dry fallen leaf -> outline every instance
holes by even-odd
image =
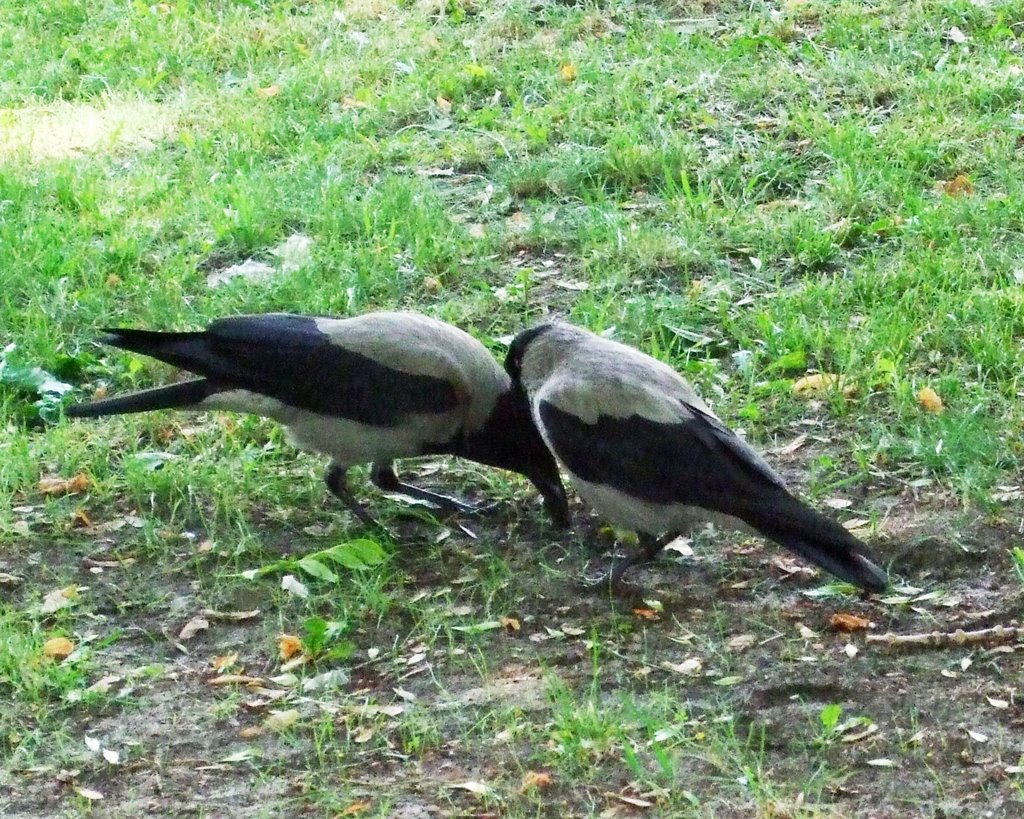
[[[1007,700],[986,696],[986,699],[991,706],[998,709],[1008,709],[1010,704]]]
[[[370,740],[375,734],[375,729],[371,726],[362,726],[357,730],[353,736],[353,741],[357,744],[364,744]]]
[[[578,68],[573,63],[563,63],[559,70],[559,77],[565,82],[574,82],[578,77]]]
[[[300,718],[300,712],[296,709],[289,709],[282,711],[271,711],[269,715],[264,722],[264,727],[270,730],[277,731],[282,731],[287,729],[294,725]]]
[[[452,109],[452,105],[451,101],[444,97],[440,95],[438,95],[435,100],[438,107],[441,111],[445,113],[449,113]]]
[[[527,771],[523,778],[519,791],[525,793],[537,789],[545,789],[551,786],[553,783],[552,777],[546,772]]]
[[[67,479],[52,475],[45,476],[40,478],[37,488],[40,493],[48,496],[72,494],[87,491],[91,485],[90,479],[83,472]]]
[[[281,88],[276,84],[272,84],[265,87],[257,88],[256,91],[257,96],[266,99],[275,97],[281,93]]]
[[[871,625],[870,621],[857,615],[847,613],[837,612],[830,617],[829,623],[832,628],[839,631],[850,632],[868,629]]]
[[[298,654],[302,651],[302,644],[301,640],[298,636],[290,634],[280,634],[277,639],[280,659],[286,661]]]
[[[103,800],[104,798],[103,794],[96,790],[88,788],[82,788],[76,787],[75,792],[81,797],[90,801],[94,801]]]
[[[920,406],[928,412],[935,413],[939,413],[943,411],[944,407],[943,403],[939,395],[931,387],[923,387],[917,394],[917,400]]]
[[[191,639],[198,631],[209,629],[209,621],[199,615],[191,619],[183,626],[178,635],[178,639],[183,641]]]
[[[614,799],[631,806],[641,808],[646,808],[653,807],[655,803],[648,800],[628,795],[611,792],[605,792],[604,795],[607,798]]]
[[[698,674],[702,668],[702,664],[700,660],[696,658],[689,658],[680,663],[672,663],[665,660],[660,664],[662,668],[684,675],[691,676]]]
[[[239,684],[253,685],[263,683],[263,678],[240,674],[226,674],[210,679],[207,683],[218,686],[222,685]]]
[[[103,694],[108,693],[113,686],[121,681],[121,677],[114,675],[107,675],[94,683],[85,690],[91,693],[99,693]]]
[[[499,621],[504,628],[511,633],[521,631],[521,623],[517,618],[511,617],[500,617]]]
[[[489,795],[492,790],[489,786],[483,783],[475,781],[468,781],[461,783],[457,783],[447,786],[453,789],[458,789],[465,790],[478,795]]]
[[[633,612],[637,617],[651,621],[657,621],[661,619],[657,611],[653,609],[649,608],[638,607],[633,609]]]
[[[70,655],[74,650],[75,646],[71,640],[65,637],[54,637],[46,641],[43,646],[42,651],[44,656],[54,659],[63,659]]]
[[[974,741],[980,743],[985,743],[989,741],[989,737],[985,734],[981,732],[970,729],[965,729],[970,738]]]
[[[57,611],[73,604],[78,596],[78,589],[74,586],[69,586],[62,588],[53,590],[46,595],[39,609],[40,613],[45,614],[51,614]]]
[[[938,186],[939,190],[948,196],[959,196],[970,195],[974,193],[973,185],[970,179],[964,174],[960,174],[952,179],[938,182]]]
[[[282,578],[281,585],[282,589],[302,599],[308,598],[309,592],[306,586],[293,575],[287,574]]]
[[[215,672],[221,673],[232,667],[238,661],[238,652],[232,652],[226,655],[216,656],[211,660],[211,666]]]
[[[742,651],[752,646],[756,640],[755,636],[751,634],[740,634],[730,639],[727,644],[729,648],[735,651]]]
[[[359,801],[361,802],[354,802],[341,811],[340,816],[355,816],[367,812],[371,807],[371,803]]]
[[[801,377],[795,381],[792,387],[793,394],[799,396],[811,396],[844,386],[840,375],[829,373],[816,373]]]

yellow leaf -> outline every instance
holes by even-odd
[[[565,82],[574,82],[578,77],[578,69],[573,63],[563,63],[559,70],[559,77]]]
[[[931,387],[923,387],[917,394],[917,400],[920,406],[925,410],[932,413],[939,413],[943,411],[944,407],[943,403],[939,395]]]
[[[297,636],[289,634],[280,634],[277,640],[280,658],[285,662],[302,651],[302,644],[301,639]]]
[[[341,811],[341,816],[355,816],[366,812],[371,808],[371,803],[367,802],[354,802]]]
[[[502,617],[498,620],[506,630],[510,632],[518,632],[521,628],[521,623],[517,618],[511,617]]]
[[[294,725],[300,718],[300,712],[296,709],[289,709],[282,711],[271,711],[269,715],[264,722],[264,727],[270,730],[278,731],[282,731],[287,729]]]
[[[795,381],[792,388],[792,392],[796,395],[801,396],[811,395],[823,392],[842,386],[842,380],[839,375],[830,373],[815,373],[800,378]]]
[[[42,651],[44,656],[55,659],[63,659],[70,655],[74,650],[75,646],[71,640],[65,637],[55,637],[48,640],[44,643]]]
[[[451,111],[452,107],[451,101],[442,96],[438,95],[436,98],[436,103],[442,112],[447,113]]]
[[[220,656],[215,656],[210,663],[215,672],[221,673],[225,671],[236,663],[238,658],[238,652],[232,652],[228,654]]]

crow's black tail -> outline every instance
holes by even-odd
[[[791,550],[842,579],[870,592],[881,592],[888,586],[888,576],[884,569],[880,568],[866,546],[837,522],[814,510],[783,490],[768,502],[759,505],[748,514],[742,515],[743,519],[767,537]]]
[[[168,332],[132,329],[107,329],[99,339],[102,343],[149,356],[199,375],[208,375],[217,360],[212,348],[210,336],[206,331],[192,332]]]
[[[216,391],[208,379],[197,379],[185,382],[69,406],[65,411],[69,417],[86,418],[173,408],[188,408],[194,406]]]

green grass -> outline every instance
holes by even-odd
[[[950,729],[929,758],[919,745],[903,747],[918,706],[886,689],[865,704],[843,680],[913,671],[918,660],[847,659],[827,625],[829,607],[866,607],[845,593],[808,602],[742,548],[719,561],[717,541],[699,550],[718,596],[692,603],[660,588],[649,596],[669,601],[660,621],[644,621],[619,602],[585,597],[573,584],[587,556],[588,528],[561,540],[542,526],[532,490],[519,479],[461,462],[425,478],[506,501],[508,519],[469,528],[402,519],[399,506],[370,493],[375,513],[400,534],[382,565],[311,578],[294,561],[366,535],[324,493],[319,459],[294,453],[274,426],[257,419],[164,415],[70,424],[37,400],[37,366],[82,397],[165,382],[170,368],[98,348],[90,339],[105,325],[195,328],[222,314],[279,310],[343,315],[384,308],[418,309],[468,328],[501,356],[501,338],[552,312],[641,347],[683,371],[729,422],[765,451],[809,433],[790,470],[812,501],[846,497],[896,563],[896,577],[981,609],[1002,610],[975,575],[981,566],[1018,595],[1020,506],[1011,492],[1024,468],[1024,142],[1021,2],[524,2],[133,2],[7,2],[0,29],[0,347],[8,347],[0,374],[0,571],[14,576],[0,612],[0,729],[11,801],[45,813],[39,769],[80,771],[59,797],[86,811],[74,787],[96,787],[130,813],[144,798],[81,750],[80,734],[102,729],[145,769],[157,754],[221,764],[272,706],[245,707],[253,692],[207,686],[210,658],[238,650],[246,674],[277,676],[276,636],[336,623],[307,677],[337,666],[355,675],[329,705],[302,704],[297,726],[259,739],[261,754],[196,787],[218,816],[250,803],[381,815],[411,803],[522,816],[626,809],[607,792],[643,798],[679,815],[851,815],[850,791],[898,806],[908,793],[897,769],[864,768],[864,759],[892,755],[933,785],[949,811],[976,809],[981,790],[949,773],[964,733]],[[781,699],[796,719],[758,718],[759,687],[808,667],[794,619],[821,633],[836,694]],[[295,233],[313,239],[310,264],[267,284],[207,285],[207,276],[249,258],[273,262],[270,250]],[[548,699],[534,711],[506,702],[437,711],[436,700],[515,674],[542,675]],[[820,708],[841,701],[884,727],[873,749],[821,740]],[[906,600],[865,611],[880,625],[931,628],[957,610]],[[258,609],[255,623],[214,623],[185,654],[173,646],[182,624],[202,610]],[[792,382],[811,371],[840,374],[854,393],[797,397]],[[207,733],[191,747],[157,729],[178,685],[183,704],[174,719]],[[88,650],[72,664],[41,660],[43,640],[64,633]],[[49,590],[86,585],[75,607],[45,617],[34,608]],[[301,578],[312,593],[303,600],[279,588],[281,571],[248,580],[241,573],[275,564]],[[88,475],[88,492],[43,497],[40,477]],[[75,696],[107,673],[133,682],[127,695]],[[761,665],[726,647],[738,632],[757,633]],[[691,680],[658,668],[698,654],[706,671]],[[1013,727],[1003,727],[989,747],[1013,766]],[[942,397],[944,412],[927,413],[916,397],[928,385]],[[247,777],[253,791],[240,798],[216,777]],[[359,716],[353,708],[395,702],[402,713]],[[529,771],[550,773],[552,786],[519,790]],[[449,786],[486,780],[487,796]],[[739,675],[736,689],[713,681]]]

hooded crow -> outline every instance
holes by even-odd
[[[741,530],[757,532],[866,591],[877,592],[887,587],[887,573],[874,562],[866,548],[838,523],[805,505],[788,491],[781,477],[743,440],[726,427],[683,378],[670,367],[634,349],[566,323],[548,323],[521,332],[510,346],[504,366],[519,389],[525,392],[541,436],[568,473],[582,498],[616,526],[637,531],[642,549],[613,567],[606,579],[617,587],[629,566],[652,558],[673,538],[708,520]]]
[[[167,362],[202,377],[180,383],[71,406],[67,415],[82,418],[165,409],[224,410],[263,415],[284,424],[294,445],[332,457],[324,479],[332,492],[367,525],[374,522],[347,487],[346,472],[351,465],[371,462],[371,479],[378,488],[426,501],[446,511],[473,511],[466,503],[400,482],[393,468],[394,459],[437,454],[455,455],[526,475],[542,494],[547,512],[559,526],[569,525],[569,509],[557,466],[536,430],[521,392],[512,390],[510,379],[482,344],[458,328],[418,313],[380,312],[342,319],[279,314],[241,316],[219,319],[201,332],[165,332],[130,329],[107,330],[102,342]]]

